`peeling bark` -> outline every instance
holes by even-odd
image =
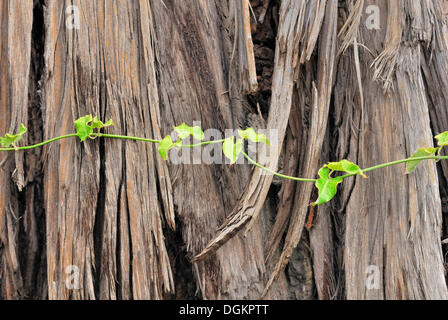
[[[176,124],[200,122],[203,129],[240,129],[250,126],[278,130],[279,140],[270,157],[260,161],[267,167],[292,175],[313,178],[322,164],[346,158],[363,167],[410,156],[416,148],[431,146],[433,135],[448,130],[448,79],[448,1],[372,0],[265,0],[165,1],[73,0],[0,0],[0,134],[16,131],[21,122],[29,128],[22,145],[73,132],[73,119],[91,113],[116,124],[106,132],[162,139]],[[302,232],[315,193],[313,184],[278,180],[246,165],[194,164],[199,154],[190,154],[193,165],[162,161],[153,144],[109,139],[81,142],[71,138],[30,151],[0,154],[0,299],[256,299],[262,296],[272,299],[448,299],[441,239],[443,212],[447,212],[448,163],[423,162],[413,175],[404,175],[402,166],[371,172],[368,180],[353,177],[345,180],[333,202],[315,209],[312,230]],[[364,22],[366,6],[374,4],[380,6],[381,30],[369,30]],[[380,274],[378,289],[366,287],[367,269],[373,266]],[[79,29],[66,24],[71,4],[80,10]],[[79,273],[79,287],[71,280]]]
[[[15,132],[20,125],[20,123],[28,123],[28,93],[30,72],[31,50],[31,40],[33,5],[32,0],[19,2],[5,0],[0,2],[1,35],[0,46],[1,67],[0,86],[0,132]],[[19,242],[19,221],[21,217],[18,198],[25,185],[24,168],[24,152],[18,152],[14,154],[2,154],[0,158],[0,258],[0,296],[9,299],[18,299],[23,293],[24,288],[23,277],[20,269]]]
[[[51,146],[47,153],[45,177],[48,250],[49,298],[110,299],[122,298],[147,299],[161,299],[164,292],[172,292],[173,280],[163,234],[164,215],[168,224],[174,228],[174,213],[165,164],[156,159],[155,149],[150,145],[112,141],[99,141],[83,144],[70,140]],[[62,18],[68,3],[50,0],[47,4],[46,19],[47,31],[45,53],[45,84],[46,138],[71,131],[73,120],[85,114],[91,113],[114,119],[118,132],[160,138],[157,95],[153,65],[151,38],[151,12],[147,2],[85,1],[78,3],[83,14],[81,22],[83,32],[64,27]],[[67,290],[63,278],[68,265],[78,266],[81,276],[80,291]],[[60,122],[61,128],[49,125]],[[94,231],[99,233],[98,237],[93,236]],[[99,283],[93,283],[96,276]],[[121,12],[119,20],[116,12]]]
[[[348,299],[446,299],[447,290],[444,279],[443,262],[440,242],[441,212],[437,175],[434,163],[427,162],[412,175],[403,175],[403,168],[395,167],[371,173],[368,180],[362,181],[358,177],[352,191],[346,193],[346,207],[344,261],[346,280],[346,295]],[[340,145],[351,146],[347,149],[349,159],[355,159],[363,167],[410,156],[418,147],[431,146],[432,142],[428,105],[420,65],[422,46],[432,40],[432,30],[431,19],[436,19],[432,5],[438,1],[417,4],[404,1],[381,2],[381,12],[388,12],[386,33],[375,37],[361,23],[358,33],[363,42],[377,58],[373,61],[371,54],[363,50],[359,53],[365,102],[366,108],[359,113],[359,99],[336,100],[347,106],[335,108],[347,108],[340,118],[351,117],[349,113],[360,116],[352,125],[353,135],[340,134]],[[370,290],[366,285],[366,274],[368,266],[375,266],[381,275],[379,290]],[[371,64],[374,68],[374,80],[369,76]],[[341,88],[350,88],[349,84],[341,84]],[[348,77],[348,81],[355,83],[355,79]],[[384,47],[380,40],[385,37]],[[344,189],[352,187],[345,184]]]

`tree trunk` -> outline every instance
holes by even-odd
[[[0,0],[1,37],[0,134],[16,131],[21,122],[28,126],[27,139],[20,144],[32,144],[74,131],[73,120],[90,113],[115,124],[105,132],[160,139],[183,122],[222,132],[250,127],[276,129],[280,139],[263,165],[290,175],[313,177],[324,163],[345,158],[365,167],[410,156],[418,147],[431,147],[433,135],[448,130],[448,79],[448,0],[409,1],[365,0],[223,0],[143,0],[129,1],[107,0]],[[279,180],[247,165],[203,164],[198,150],[182,149],[181,159],[191,159],[188,164],[162,160],[153,144],[104,138],[80,143],[78,139],[61,140],[38,149],[0,154],[0,299],[256,299],[262,296],[273,299],[448,299],[441,240],[448,232],[442,229],[448,194],[448,162],[425,162],[410,176],[399,166],[369,173],[369,179],[347,178],[333,201],[310,212],[309,204],[316,197],[313,184]],[[303,228],[310,213],[316,217],[311,230]],[[380,29],[370,27],[376,21]]]

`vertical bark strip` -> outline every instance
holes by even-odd
[[[434,134],[438,134],[445,131],[448,126],[448,95],[445,93],[448,92],[448,79],[446,76],[448,73],[448,0],[440,2],[434,2],[434,24],[431,45],[422,48],[423,54],[421,61],[425,84],[425,88],[427,92],[431,122]],[[442,161],[440,164],[443,174],[445,180],[448,181],[448,163]]]
[[[337,1],[327,1],[326,3],[322,3],[322,7],[317,8],[318,15],[321,11],[325,12],[323,23],[321,27],[319,43],[319,51],[317,61],[318,65],[316,74],[317,88],[314,87],[314,81],[312,90],[313,96],[310,111],[310,124],[309,131],[301,133],[307,135],[309,139],[304,147],[305,159],[301,165],[300,176],[312,177],[316,175],[324,138],[324,133],[327,127],[330,100],[332,92],[334,73],[334,67],[337,50],[336,46],[337,22]],[[280,259],[266,286],[264,293],[265,294],[280,273],[285,267],[294,251],[301,238],[313,188],[313,184],[302,184],[297,187],[290,222],[283,249]],[[301,87],[299,83],[298,89],[300,93]]]
[[[44,201],[47,223],[47,253],[48,295],[50,299],[94,299],[94,255],[93,232],[99,186],[99,174],[100,162],[99,145],[97,141],[82,145],[74,139],[50,145],[44,149],[45,156]],[[89,113],[98,114],[99,103],[97,80],[98,72],[88,69],[90,52],[80,49],[86,45],[86,33],[79,32],[74,28],[67,28],[65,21],[65,9],[72,2],[48,1],[45,16],[46,31],[45,56],[45,71],[43,101],[45,113],[45,139],[73,132],[73,121],[79,117]],[[69,275],[77,277],[70,284]]]
[[[114,140],[81,142],[70,140],[48,147],[45,170],[48,252],[49,297],[56,299],[68,298],[91,299],[98,297],[102,299],[130,298],[139,299],[161,299],[164,293],[173,291],[173,281],[162,230],[164,214],[169,225],[174,228],[174,214],[170,191],[170,182],[163,164],[156,159],[156,151],[152,145]],[[45,49],[46,77],[44,101],[46,113],[46,138],[73,131],[73,120],[80,116],[91,113],[105,119],[111,118],[116,122],[112,132],[151,137],[160,137],[154,74],[151,39],[151,12],[146,2],[98,1],[81,1],[72,3],[82,12],[79,29],[66,27],[65,18],[66,9],[72,2],[48,1],[46,14],[47,40]],[[80,270],[80,290],[68,290],[64,280],[67,276],[65,270],[72,264]],[[158,198],[160,192],[163,205]]]
[[[370,173],[368,180],[359,181],[359,176],[352,192],[348,197],[344,257],[346,277],[346,293],[348,299],[447,299],[447,292],[443,271],[443,263],[440,240],[441,222],[441,210],[437,175],[434,162],[426,162],[413,175],[404,175],[402,166]],[[431,18],[433,1],[418,4],[405,1],[381,1],[381,12],[388,12],[388,23],[383,47],[380,36],[372,37],[372,33],[361,24],[360,31],[365,46],[379,56],[373,62],[369,53],[362,52],[360,62],[363,73],[363,85],[365,92],[365,111],[362,115],[357,134],[348,139],[357,139],[356,150],[350,149],[349,155],[358,156],[358,163],[363,167],[410,156],[418,147],[431,146],[432,140],[427,99],[420,69],[421,43],[430,43],[432,32]],[[378,287],[369,287],[365,273],[375,269],[380,274]],[[366,75],[372,62],[380,82],[376,82]]]
[[[31,55],[31,40],[33,4],[32,0],[18,2],[10,0],[2,0],[0,4],[1,35],[0,40],[0,115],[0,132],[16,132],[21,123],[27,124],[28,118],[28,93]],[[20,216],[18,198],[18,192],[22,190],[25,185],[23,151],[15,154],[1,153],[0,158],[0,286],[0,296],[6,299],[19,299],[23,293],[23,277],[21,273],[19,257],[19,222]]]
[[[159,73],[159,90],[161,97],[161,110],[164,126],[164,133],[170,133],[173,125],[185,122],[191,125],[196,121],[200,121],[203,129],[214,128],[223,132],[228,129],[242,128],[245,121],[244,100],[243,93],[246,79],[233,75],[242,67],[237,58],[232,62],[233,42],[230,36],[237,37],[230,31],[235,30],[234,14],[231,9],[234,3],[225,1],[210,2],[190,1],[186,4],[182,1],[165,2],[166,8],[160,1],[152,4],[156,34],[155,42],[157,66]],[[174,199],[178,214],[183,226],[182,234],[190,255],[196,255],[212,237],[215,230],[223,222],[225,215],[237,200],[248,178],[248,167],[221,165],[200,166],[196,164],[199,157],[194,150],[192,156],[189,149],[184,149],[185,155],[196,162],[185,164],[170,164],[170,170],[173,181]],[[239,236],[229,243],[210,261],[194,264],[195,277],[204,299],[229,298],[234,299],[259,297],[263,287],[264,275],[267,267],[264,261],[263,243],[266,239],[259,228],[264,228],[266,223],[255,225],[254,231],[246,238]],[[277,290],[271,297],[285,297],[288,293]],[[283,279],[279,284],[280,289],[286,285]],[[214,154],[221,155],[221,149],[215,149]],[[239,46],[236,50],[244,50]]]
[[[241,93],[246,94],[255,93],[258,88],[255,59],[251,31],[250,4],[248,0],[229,1],[229,11],[233,12],[234,16],[234,20],[233,22],[235,31],[234,34],[234,40],[232,52],[231,65],[235,56],[238,52],[238,62],[239,70],[235,73],[233,75],[240,78],[241,84]],[[232,82],[228,82],[230,87]]]

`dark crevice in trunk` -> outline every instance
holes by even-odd
[[[118,189],[117,204],[117,228],[116,251],[116,266],[117,270],[116,272],[117,278],[116,289],[117,295],[117,299],[122,300],[124,299],[122,294],[123,288],[122,283],[122,279],[121,260],[120,253],[122,249],[121,244],[122,239],[121,238],[121,217],[120,219],[121,211],[121,201],[123,189],[123,181],[121,181]],[[124,171],[123,174],[124,176]]]
[[[260,110],[263,115],[264,119],[267,119],[271,97],[271,89],[274,64],[278,19],[280,4],[278,0],[271,0],[266,8],[263,6],[266,1],[252,0],[250,2],[253,9],[254,13],[259,21],[264,12],[264,18],[262,22],[258,21],[254,21],[253,15],[251,13],[252,32],[252,36],[254,47],[254,53],[256,65],[257,79],[259,86],[259,90],[253,95],[247,96],[248,100],[252,107],[254,113],[257,113],[257,104],[259,104]]]
[[[256,127],[264,128],[268,116],[272,92],[271,90],[274,65],[278,20],[280,4],[279,0],[264,1],[256,0],[251,0],[250,4],[253,11],[250,15],[251,19],[251,27],[257,78],[258,84],[258,89],[256,93],[246,96],[248,102],[251,108],[251,112],[245,125],[248,127]],[[274,178],[268,193],[267,198],[272,199],[277,212],[279,202],[279,193],[281,189],[281,180]],[[279,167],[282,168],[283,156],[279,161]],[[260,112],[264,120],[260,119]],[[258,19],[255,21],[254,16]]]
[[[166,230],[169,227],[165,226],[164,234],[166,235],[166,244],[173,272],[173,278],[175,286],[175,290],[174,294],[169,294],[165,296],[166,299],[179,300],[202,300],[201,294],[196,285],[196,280],[193,271],[193,266],[189,259],[185,243],[182,236],[182,231],[184,227],[181,221],[176,216],[176,231]]]
[[[99,139],[100,168],[99,180],[100,182],[98,193],[98,199],[95,217],[94,227],[93,231],[94,243],[95,265],[94,277],[95,291],[95,296],[99,297],[100,290],[101,268],[102,251],[103,243],[104,216],[105,212],[105,196],[106,184],[105,161],[105,147],[103,139]]]
[[[133,287],[134,285],[133,280],[134,274],[133,261],[132,256],[133,258],[133,241],[131,233],[131,228],[130,224],[131,220],[130,215],[128,204],[128,196],[126,191],[123,194],[125,205],[127,223],[128,227],[127,232],[127,236],[129,240],[129,255],[130,259],[129,264],[130,262],[129,271],[129,295],[132,300],[133,296]],[[123,150],[123,178],[122,189],[127,190],[126,175],[127,170],[126,153],[126,146],[124,143]],[[125,134],[128,135],[128,132],[126,128],[126,124],[124,121]],[[120,227],[120,233],[121,231],[121,225]]]
[[[313,270],[308,234],[305,231],[300,242],[293,252],[289,262],[286,267],[285,270],[287,281],[289,285],[289,289],[290,299],[295,300],[312,300],[316,299],[317,295],[316,287],[314,283]]]
[[[94,240],[95,267],[94,274],[94,280],[95,294],[96,298],[100,298],[100,288],[102,269],[102,256],[105,212],[106,192],[106,158],[105,143],[104,139],[98,139],[100,161],[99,182],[99,186],[97,200],[97,205],[95,217],[93,234]],[[104,71],[106,66],[102,65],[101,76],[99,78],[99,87],[100,91],[98,97],[99,111],[101,114],[101,118],[105,119],[106,110],[108,103],[107,99],[106,76]]]
[[[46,225],[44,207],[42,161],[41,163],[42,150],[38,148],[24,152],[24,166],[26,186],[18,195],[19,209],[18,221],[19,225],[19,252],[20,264],[24,287],[20,298],[27,299],[47,299],[46,258],[46,249],[45,245],[46,233]],[[28,114],[27,129],[28,143],[32,144],[43,141],[43,118],[40,93],[44,64],[44,48],[45,38],[44,15],[45,0],[34,0],[31,46],[31,56],[28,95]]]
[[[333,250],[332,249],[333,267],[333,275],[335,282],[333,287],[334,291],[329,293],[329,299],[334,300],[342,299],[345,294],[343,283],[344,281],[343,254],[344,242],[344,224],[346,212],[346,208],[350,199],[355,186],[355,181],[351,186],[346,200],[341,199],[341,193],[335,197],[332,204],[328,205],[328,211],[324,213],[331,215],[331,227]],[[326,156],[321,161],[321,165],[324,162],[338,161],[348,157],[351,148],[344,150],[344,156],[338,156],[340,151],[338,145],[340,137],[339,130],[343,123],[343,117],[337,118],[336,101],[334,89],[331,98],[329,108],[329,114],[326,135],[326,140],[331,143],[324,145]],[[348,142],[351,138],[351,130],[347,138]],[[335,78],[339,76],[336,73]]]
[[[95,295],[98,299],[100,296],[100,283],[102,270],[102,265],[101,261],[102,257],[103,240],[105,207],[106,185],[106,171],[105,164],[106,160],[104,139],[99,139],[100,170],[99,173],[99,186],[97,198],[97,205],[95,217],[93,233],[94,241],[95,267],[94,276]],[[104,110],[104,113],[100,116],[104,119],[105,107],[107,104],[105,82],[102,76],[100,77],[99,110]]]

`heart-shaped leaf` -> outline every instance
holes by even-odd
[[[265,135],[266,134],[257,134],[253,128],[248,128],[245,130],[238,130],[239,135],[244,139],[248,139],[249,141],[256,142],[260,142],[270,145],[270,142]]]
[[[428,156],[430,156],[436,153],[439,149],[440,148],[435,148],[432,147],[428,148],[420,148],[410,157],[412,158]],[[421,160],[416,160],[414,161],[410,161],[406,163],[406,172],[409,173],[414,172]]]
[[[338,162],[331,162],[326,165],[326,167],[334,171],[338,171],[345,172],[349,174],[355,174],[363,176],[365,178],[367,178],[358,165],[354,164],[354,163],[344,159]]]
[[[448,146],[448,131],[446,131],[434,137],[438,140],[438,145],[441,147]]]
[[[201,128],[198,126],[190,127],[184,123],[176,127],[174,127],[174,131],[178,133],[180,139],[184,139],[191,135],[197,140],[202,141],[204,138],[204,134]]]
[[[170,150],[181,143],[181,141],[179,140],[173,143],[172,139],[170,135],[168,135],[160,142],[158,147],[158,151],[162,158],[165,160],[167,159],[167,154],[169,150]]]
[[[93,128],[89,125],[92,120],[93,120],[92,115],[87,115],[78,119],[74,122],[76,130],[76,134],[80,139],[82,141],[86,140],[93,132]]]
[[[318,173],[320,177],[315,184],[319,191],[318,194],[318,198],[315,202],[311,204],[313,206],[320,205],[328,202],[336,195],[337,191],[337,185],[344,180],[340,177],[331,178],[329,175],[330,169],[325,166],[320,169]]]
[[[238,139],[236,143],[235,142],[235,137],[232,136],[224,141],[223,146],[223,152],[226,157],[231,161],[230,164],[234,164],[237,160],[242,150],[242,139]]]
[[[0,137],[0,142],[1,146],[6,148],[11,146],[16,146],[17,141],[18,142],[22,139],[23,133],[24,135],[27,131],[27,128],[25,127],[23,123],[21,123],[19,131],[19,133],[15,134],[7,134],[3,137]]]

